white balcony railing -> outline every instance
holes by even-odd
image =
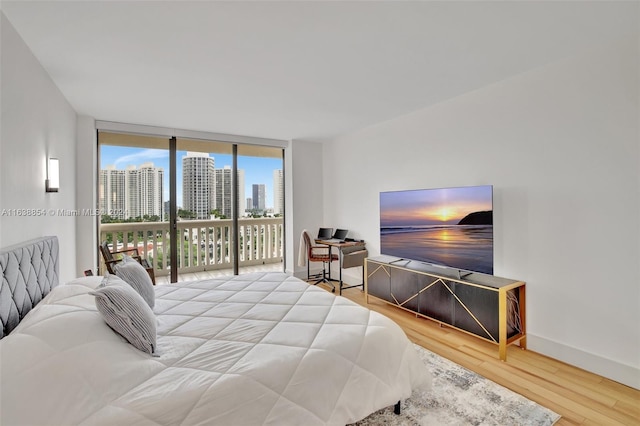
[[[183,273],[232,268],[231,219],[215,219],[211,220],[190,220],[178,221],[177,234],[181,241],[178,245],[178,273]],[[170,255],[169,222],[134,222],[132,223],[109,223],[100,225],[100,241],[108,241],[119,250],[125,248],[137,248],[141,256],[147,259],[154,268],[157,276],[168,275],[170,270]],[[283,256],[283,218],[244,218],[238,220],[239,232],[239,267],[282,262]],[[101,263],[101,272],[105,266]]]

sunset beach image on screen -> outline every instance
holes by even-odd
[[[394,191],[380,192],[380,241],[381,253],[403,259],[420,261],[467,271],[493,274],[493,187],[490,185],[480,186]]]

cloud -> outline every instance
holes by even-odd
[[[135,164],[161,158],[169,158],[169,151],[160,149],[146,149],[132,154],[126,155],[119,157],[115,160],[115,165],[123,164]]]

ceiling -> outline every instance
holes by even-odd
[[[77,112],[101,120],[279,139],[298,139],[322,141],[420,109],[628,35],[638,29],[638,2],[441,2],[357,1],[291,2],[85,1],[2,1],[1,9]]]

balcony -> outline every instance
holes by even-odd
[[[231,230],[233,221],[229,219],[214,219],[212,220],[185,220],[177,222],[177,234],[181,241],[178,245],[178,274],[193,274],[197,277],[199,272],[216,271],[224,275],[225,269],[230,275],[233,267],[232,259]],[[111,248],[115,244],[119,251],[125,248],[137,248],[142,257],[147,259],[154,269],[158,282],[165,282],[170,273],[169,234],[169,222],[134,222],[100,224],[100,241],[109,241]],[[239,232],[239,267],[243,270],[261,268],[271,270],[282,270],[284,229],[282,216],[275,218],[243,218],[238,220]],[[104,263],[100,264],[100,272],[105,270]]]

